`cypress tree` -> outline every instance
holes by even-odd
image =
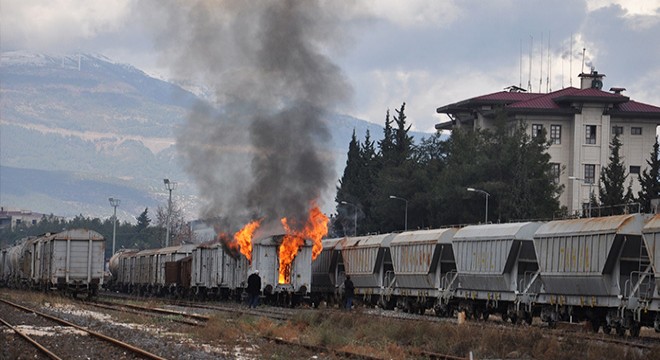
[[[623,160],[619,153],[622,144],[617,133],[612,139],[610,146],[611,152],[608,165],[602,169],[600,178],[602,186],[599,189],[599,194],[601,205],[605,208],[601,214],[610,214],[614,215],[623,213],[624,208],[620,206],[625,203],[624,185],[627,177]]]
[[[656,140],[653,146],[653,149],[650,154],[650,158],[646,161],[648,166],[639,176],[639,182],[641,186],[641,189],[638,193],[638,202],[640,203],[641,211],[648,213],[652,212],[653,210],[651,206],[651,200],[660,198],[660,161],[659,157],[660,155],[658,139],[656,136]]]

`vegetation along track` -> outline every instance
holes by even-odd
[[[26,331],[22,331],[18,326],[12,325],[9,321],[16,323],[22,323],[21,327],[32,326],[37,330],[41,328],[45,329],[47,333],[59,332],[61,336],[69,336],[74,337],[74,341],[62,341],[61,337],[40,336],[40,342],[35,340],[35,335],[28,341],[36,347],[48,357],[54,359],[62,358],[67,359],[79,358],[82,354],[85,358],[127,358],[127,352],[134,355],[132,358],[165,359],[159,356],[137,347],[70,322],[0,298],[0,309],[3,317],[8,319],[2,321],[4,325],[9,327],[22,337],[28,336]],[[52,326],[53,322],[65,327]]]

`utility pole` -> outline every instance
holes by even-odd
[[[172,203],[172,192],[176,187],[176,182],[173,182],[166,178],[163,181],[165,185],[167,190],[169,191],[168,210],[166,224],[166,238],[165,247],[169,247],[170,233],[170,223]]]
[[[112,252],[111,256],[115,254],[115,250],[116,230],[116,225],[117,219],[116,214],[116,210],[120,203],[120,199],[119,199],[111,197],[109,199],[110,204],[114,207],[113,220],[113,231],[112,248]]]

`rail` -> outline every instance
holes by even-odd
[[[0,299],[0,301],[9,305],[27,312],[33,313],[40,316],[67,326],[69,326],[85,332],[98,338],[106,341],[149,359],[160,360],[166,360],[164,358],[119,340],[94,331],[83,327],[62,319],[49,315],[3,299]]]

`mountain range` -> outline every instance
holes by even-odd
[[[172,196],[183,208],[187,218],[196,218],[198,195],[194,182],[186,172],[176,148],[176,130],[184,125],[193,104],[206,100],[176,84],[152,77],[130,65],[116,63],[102,55],[76,54],[59,56],[17,51],[2,53],[0,59],[0,205],[5,209],[21,209],[67,217],[78,215],[106,218],[113,213],[108,197],[119,197],[118,218],[132,222],[147,206],[153,219],[157,206],[166,206],[168,193],[163,184],[164,177],[178,182]],[[373,140],[382,137],[382,126],[346,115],[332,114],[326,117],[333,138],[328,148],[322,151],[333,155],[337,180],[341,177],[351,136],[354,130],[361,141],[369,129]],[[416,140],[431,134],[412,133]]]

